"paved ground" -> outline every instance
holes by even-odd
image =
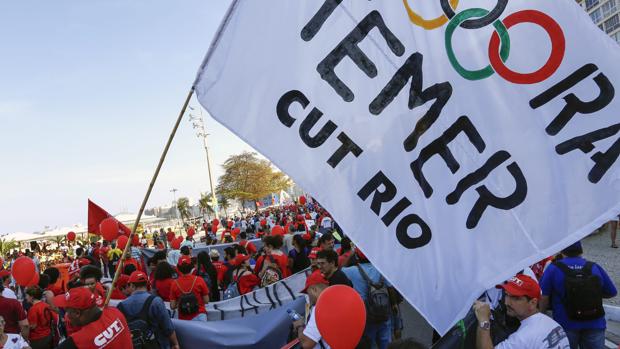
[[[620,249],[611,248],[611,242],[608,227],[607,227],[598,232],[594,233],[582,241],[584,252],[584,257],[595,262],[604,268],[610,277],[614,282],[617,288],[620,288]],[[620,306],[620,297],[616,297],[611,299],[605,300],[606,303],[617,306]],[[620,236],[616,241],[620,245]]]

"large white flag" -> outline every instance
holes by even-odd
[[[618,45],[600,31],[574,1],[502,0],[382,0],[286,0],[252,1],[234,1],[199,73],[194,89],[201,103],[211,115],[273,161],[331,211],[344,230],[380,270],[439,332],[443,333],[469,310],[473,300],[488,288],[590,233],[598,226],[620,211],[620,167],[617,160],[620,149],[620,97],[615,95],[615,87],[620,85],[620,52]]]

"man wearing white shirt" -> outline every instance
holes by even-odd
[[[518,318],[521,322],[519,329],[505,340],[494,347],[492,343],[490,328],[490,317],[491,313],[489,304],[477,301],[473,306],[478,322],[476,338],[476,349],[570,349],[569,341],[563,328],[554,320],[538,311],[538,305],[541,295],[541,291],[537,281],[526,275],[517,275],[506,282],[502,287],[506,293],[505,303],[507,308],[507,314]]]
[[[328,282],[318,270],[315,270],[306,280],[305,288],[300,292],[307,293],[312,309],[306,325],[302,319],[294,322],[294,329],[297,334],[302,348],[305,349],[330,349],[330,346],[326,342],[322,340],[322,336],[319,332],[316,322],[315,306],[319,296],[328,286]]]

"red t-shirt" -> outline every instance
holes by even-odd
[[[288,256],[281,254],[270,254],[279,267],[282,273],[282,277],[285,278],[291,275],[291,273],[288,267]],[[265,256],[260,256],[256,262],[254,271],[258,274],[261,270],[264,262]]]
[[[65,293],[62,287],[57,285],[58,284],[51,284],[53,285],[49,285],[46,290],[53,292],[54,296],[61,295]]]
[[[175,237],[175,233],[171,231],[169,231],[166,233],[167,241],[172,241]]]
[[[247,240],[241,240],[239,243],[239,245],[245,247],[245,248],[249,255],[254,255],[257,251],[257,249],[255,245]]]
[[[352,251],[349,251],[340,256],[339,254],[338,259],[338,267],[341,268],[345,265],[343,264],[348,261],[352,254]]]
[[[11,299],[0,296],[0,314],[4,319],[6,323],[5,325],[4,332],[7,333],[19,334],[21,331],[18,322],[26,319],[27,316],[20,302],[14,299]]]
[[[112,291],[111,295],[111,299],[118,300],[123,300],[127,298],[118,288],[114,288]]]
[[[158,294],[164,301],[169,302],[170,300],[170,294],[171,288],[174,283],[174,279],[170,278],[162,280],[155,280],[154,286],[157,291]],[[186,290],[185,287],[184,290]]]
[[[95,247],[92,251],[93,258],[97,261],[98,261],[101,255],[101,249],[99,247]]]
[[[203,297],[209,294],[209,290],[206,284],[202,278],[192,275],[182,275],[172,283],[170,293],[170,301],[177,301],[180,297],[182,293],[186,293],[193,292],[198,301],[199,309],[197,314],[183,314],[179,313],[179,319],[184,320],[190,320],[200,313],[206,313],[205,305]]]
[[[219,261],[212,262],[212,263],[215,268],[217,273],[218,284],[221,284],[228,269],[228,268],[223,262]]]
[[[255,274],[249,273],[247,274],[242,276],[238,278],[238,284],[240,296],[241,295],[251,292],[255,287],[260,285],[260,279]]]
[[[35,325],[37,326],[35,328],[30,330],[30,339],[35,340],[45,338],[51,334],[50,322],[52,315],[58,322],[58,318],[57,314],[52,311],[47,303],[39,301],[30,308],[28,312],[28,321],[30,326]]]
[[[84,326],[77,332],[70,335],[77,348],[84,349],[98,349],[102,348],[111,349],[125,349],[133,347],[131,336],[126,320],[122,313],[114,307],[106,307],[103,311],[99,319]]]

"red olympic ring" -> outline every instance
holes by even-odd
[[[508,16],[502,21],[507,29],[517,24],[524,23],[530,23],[537,24],[543,28],[548,34],[551,40],[552,46],[552,51],[548,60],[543,67],[532,73],[518,73],[511,70],[504,64],[500,57],[500,37],[495,30],[489,44],[489,56],[491,65],[495,71],[507,81],[518,84],[534,84],[545,80],[555,73],[561,64],[565,53],[566,44],[563,31],[559,24],[546,14],[535,10],[523,10],[525,11],[516,12]]]

